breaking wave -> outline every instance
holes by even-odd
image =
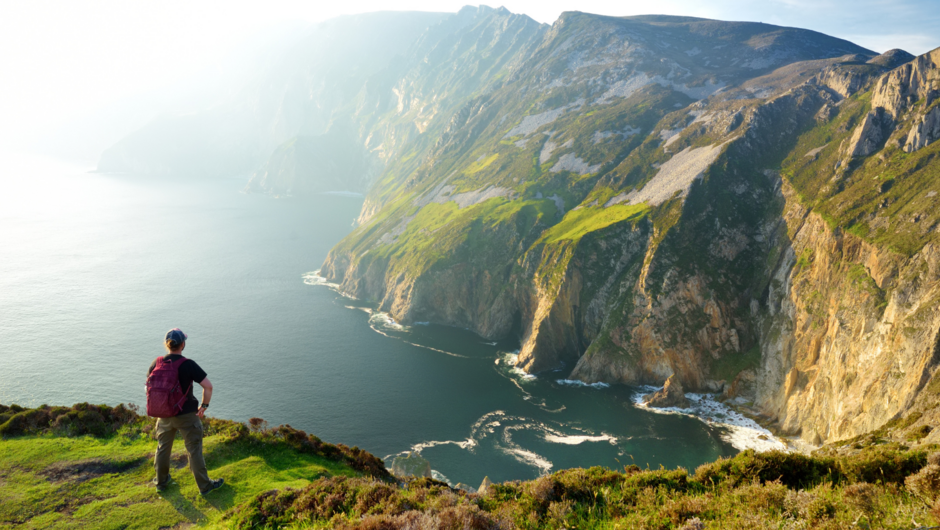
[[[785,451],[789,448],[786,442],[776,437],[769,431],[751,419],[715,399],[715,394],[685,393],[685,397],[691,402],[691,408],[658,408],[646,406],[642,401],[644,395],[658,390],[662,387],[645,386],[640,388],[641,392],[634,393],[633,399],[635,406],[652,413],[663,414],[678,414],[690,416],[701,420],[710,425],[722,428],[721,438],[739,450],[753,449],[759,451],[781,450]]]
[[[532,468],[540,475],[550,474],[554,466],[552,461],[532,447],[528,447],[515,440],[522,432],[534,434],[536,438],[548,443],[572,446],[588,443],[608,443],[616,447],[620,440],[615,436],[604,432],[596,433],[584,428],[555,423],[551,424],[523,416],[509,414],[502,410],[497,410],[488,413],[477,419],[471,426],[469,438],[461,440],[424,441],[411,446],[409,451],[418,455],[427,450],[442,446],[455,446],[474,455],[484,449],[488,451],[493,450]]]
[[[595,383],[586,383],[578,380],[564,379],[557,379],[556,383],[563,385],[602,389],[611,387],[608,383],[599,382]]]

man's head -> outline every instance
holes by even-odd
[[[167,332],[165,339],[165,346],[170,353],[179,353],[184,349],[187,336],[180,328],[174,328]]]

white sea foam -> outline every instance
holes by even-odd
[[[510,353],[505,353],[502,359],[504,364],[511,367],[509,371],[512,374],[522,381],[529,381],[536,380],[537,376],[528,373],[516,366],[518,359],[518,351]]]
[[[370,310],[366,308],[355,308],[361,309],[370,314],[369,323],[371,329],[380,334],[386,337],[399,340],[414,347],[421,348],[459,358],[470,358],[470,357],[425,345],[412,342],[390,334],[391,332],[404,334],[410,332],[410,327],[401,324],[396,321],[388,313]]]
[[[453,487],[455,483],[452,483],[448,477],[436,470],[432,469],[431,472],[432,478],[439,481],[444,482]]]
[[[428,441],[415,444],[411,447],[411,451],[420,454],[425,449],[438,446],[447,445],[454,445],[459,447],[462,449],[470,449],[476,446],[477,442],[473,438],[469,438],[461,441]]]
[[[306,273],[302,275],[303,282],[308,285],[321,286],[329,287],[335,290],[339,289],[340,285],[335,283],[330,282],[325,278],[320,275],[320,268],[318,270]]]
[[[507,446],[499,447],[504,453],[512,456],[522,463],[538,468],[542,474],[549,474],[554,464],[546,458],[532,451],[523,448],[512,441],[512,431],[524,429],[532,426],[531,424],[510,425],[503,429],[503,440]],[[536,423],[540,426],[544,425]]]
[[[573,435],[561,436],[554,434],[548,434],[543,437],[547,442],[569,445],[579,445],[585,442],[599,442],[606,441],[616,446],[617,438],[609,435],[590,436],[588,435]]]
[[[587,387],[601,389],[610,387],[610,385],[606,383],[601,382],[591,383],[586,383],[582,381],[577,380],[565,379],[557,379],[556,383],[564,385],[572,386]]]
[[[375,324],[394,331],[408,331],[407,327],[402,325],[396,321],[388,313],[382,312],[374,312],[370,318],[370,324]]]
[[[703,394],[689,393],[685,394],[691,404],[690,408],[685,409],[675,408],[658,408],[646,406],[642,401],[642,397],[647,393],[657,391],[660,387],[642,387],[643,392],[635,394],[633,399],[636,406],[650,412],[662,414],[678,414],[691,416],[700,419],[708,424],[723,428],[725,432],[720,436],[738,450],[754,449],[758,451],[783,450],[789,450],[786,442],[776,437],[768,430],[761,426],[755,421],[717,401],[714,394]]]

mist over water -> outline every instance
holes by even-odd
[[[365,302],[348,299],[316,281],[313,275],[331,247],[350,231],[363,199],[335,194],[285,200],[241,193],[245,178],[198,181],[110,176],[42,160],[5,156],[0,182],[6,191],[0,199],[0,404],[144,403],[144,380],[148,364],[161,353],[165,330],[179,326],[190,336],[185,353],[206,370],[215,387],[211,415],[242,421],[260,416],[273,425],[288,423],[329,441],[359,446],[381,457],[418,450],[445,479],[477,486],[486,474],[493,480],[526,479],[567,467],[600,465],[615,468],[630,464],[689,468],[738,451],[727,441],[729,430],[676,414],[654,414],[634,406],[635,390],[625,386],[584,385],[564,380],[565,372],[527,376],[512,367],[516,341],[488,342],[468,331],[431,325],[400,326]]]

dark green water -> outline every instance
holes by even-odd
[[[729,430],[684,415],[651,413],[633,406],[634,390],[626,387],[589,387],[562,383],[563,372],[527,377],[512,370],[507,361],[518,345],[510,340],[493,345],[465,330],[423,325],[402,328],[324,286],[307,285],[305,275],[318,269],[330,248],[350,231],[362,198],[322,195],[309,199],[278,200],[239,193],[242,179],[205,182],[160,181],[89,174],[78,168],[11,158],[0,183],[7,189],[0,203],[0,402],[30,405],[80,402],[143,402],[145,368],[161,351],[164,331],[179,326],[190,335],[185,354],[201,364],[216,387],[210,413],[237,421],[260,416],[273,425],[283,423],[315,433],[325,440],[359,446],[381,457],[416,449],[448,480],[477,486],[486,474],[493,480],[526,479],[566,467],[599,465],[615,468],[629,464],[688,468],[738,451],[728,442]]]

